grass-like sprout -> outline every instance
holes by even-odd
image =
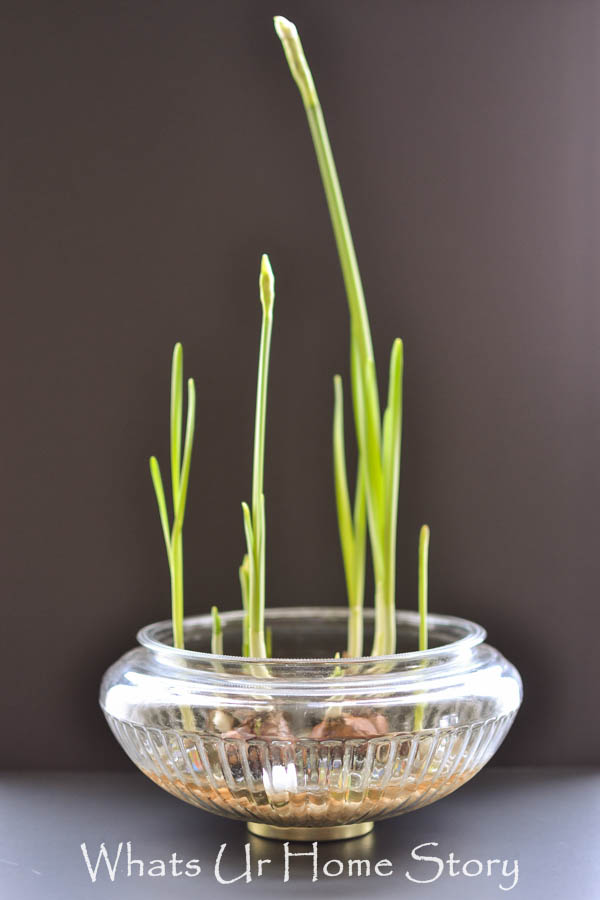
[[[427,525],[423,525],[420,531],[418,557],[418,599],[419,621],[419,651],[428,650],[428,627],[427,623],[428,603],[428,565],[430,530]],[[414,728],[416,732],[421,731],[423,726],[424,708],[420,703],[415,709]],[[426,665],[425,660],[420,665]]]
[[[274,301],[275,296],[274,277],[267,254],[262,255],[259,286],[262,317],[257,385],[252,482],[252,506],[242,502],[243,517],[247,551],[239,571],[242,599],[245,615],[243,646],[244,655],[259,658],[268,657],[264,623],[265,599],[265,542],[266,538],[265,501],[263,489],[267,390]]]
[[[357,631],[362,615],[362,578],[359,573],[364,566],[364,537],[361,544],[360,513],[363,490],[365,495],[375,583],[375,630],[372,655],[392,654],[396,647],[395,594],[397,517],[400,459],[402,404],[403,348],[399,339],[394,342],[391,355],[387,405],[382,418],[370,328],[360,273],[336,168],[323,115],[313,79],[295,25],[279,15],[274,20],[276,31],[282,42],[291,73],[299,89],[304,105],[322,179],[341,265],[351,319],[351,377],[354,415],[359,454],[355,493],[354,510],[359,512],[358,521],[352,520],[344,459],[341,382],[336,382],[336,422],[334,426],[334,458],[338,520],[350,610],[349,625],[349,643],[354,649],[362,645],[362,637]]]
[[[346,464],[342,376],[334,376],[333,461],[337,516],[349,607],[347,654],[355,658],[363,655],[363,621],[366,539],[369,534],[375,584],[375,630],[371,655],[393,654],[396,648],[395,588],[398,500],[402,419],[403,347],[401,339],[394,340],[390,359],[387,402],[382,416],[371,335],[363,288],[340,185],[317,92],[294,24],[278,15],[274,24],[302,97],[316,153],[337,246],[350,314],[350,376],[358,458],[353,504],[350,500]],[[242,654],[254,658],[268,658],[272,651],[271,629],[265,629],[265,547],[266,539],[264,469],[267,389],[274,302],[274,277],[267,254],[262,255],[259,284],[262,318],[256,400],[251,505],[242,503],[246,550],[239,572],[243,611]],[[170,526],[159,461],[152,455],[150,465],[171,576],[173,646],[183,649],[183,528],[195,423],[195,391],[193,379],[189,379],[185,435],[182,442],[183,410],[183,351],[180,343],[174,347],[171,378],[170,449],[173,519]],[[422,526],[419,542],[419,650],[427,650],[427,576],[429,528]],[[223,653],[222,625],[217,608],[212,607],[212,654]],[[184,724],[194,726],[191,710],[182,710]],[[414,722],[422,722],[422,709],[418,708]]]
[[[221,622],[217,607],[214,606],[211,608],[212,624],[211,653],[218,655],[223,655],[223,639]]]
[[[173,638],[173,645],[178,648],[184,648],[183,624],[184,604],[183,562],[183,529],[195,424],[195,387],[193,379],[187,379],[187,416],[182,456],[183,392],[183,352],[181,343],[177,343],[174,348],[172,360],[170,412],[170,450],[173,517],[172,525],[169,526],[166,498],[159,463],[155,456],[150,457],[150,470],[157,501],[170,572]]]
[[[418,569],[418,598],[419,620],[419,651],[428,650],[428,630],[427,625],[428,603],[428,563],[430,532],[428,525],[423,525],[420,531],[419,542]]]
[[[333,459],[334,463],[334,479],[340,539],[349,607],[347,651],[350,657],[359,657],[363,655],[363,618],[366,540],[366,508],[364,484],[364,472],[362,466],[358,468],[354,507],[351,511],[346,471],[342,379],[336,374],[334,381]]]
[[[250,567],[248,554],[246,554],[239,569],[239,577],[242,600],[242,606],[244,611],[242,643],[242,656],[250,656],[249,647],[249,624],[248,603]]]

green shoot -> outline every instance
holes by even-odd
[[[257,658],[266,658],[267,652],[264,624],[265,594],[265,544],[266,540],[265,505],[263,486],[267,388],[274,299],[274,277],[267,254],[262,255],[259,283],[262,319],[257,386],[252,486],[252,510],[246,503],[242,504],[247,553],[240,569],[240,580],[247,623],[247,655]]]
[[[427,624],[428,602],[428,562],[430,531],[428,525],[423,525],[420,531],[419,540],[418,563],[418,598],[419,620],[419,650],[424,651],[428,649],[428,628]],[[421,731],[423,727],[424,709],[423,704],[419,704],[415,709],[414,728],[415,732]],[[426,665],[425,659],[420,666]]]
[[[314,82],[295,25],[278,15],[274,21],[293,77],[300,91],[313,141],[334,232],[349,307],[351,324],[351,374],[354,414],[359,453],[358,477],[355,492],[355,508],[360,509],[361,494],[364,489],[375,580],[375,630],[372,655],[393,654],[396,644],[395,594],[396,543],[402,404],[403,351],[399,339],[394,344],[391,356],[387,407],[382,422],[372,340],[361,278],[333,155]],[[356,533],[353,545],[350,540],[348,492],[342,467],[343,431],[334,423],[334,458],[338,520],[350,610],[356,609],[356,578],[347,576],[357,556]],[[336,397],[336,412],[339,423],[341,403]]]
[[[189,479],[195,422],[195,387],[193,379],[188,379],[187,416],[182,458],[183,352],[181,344],[177,343],[173,351],[171,385],[170,430],[170,439],[173,523],[169,528],[166,498],[158,460],[153,455],[150,459],[150,470],[157,501],[171,577],[171,586],[173,645],[178,648],[184,648],[183,625],[184,603],[183,576],[183,527]]]
[[[217,607],[213,606],[211,609],[212,623],[211,652],[212,654],[219,655],[223,655],[223,638],[221,622]]]
[[[248,605],[249,583],[249,557],[247,553],[243,559],[238,571],[242,598],[242,607],[244,612],[243,623],[242,646],[242,656],[249,656],[249,618]]]
[[[419,650],[423,651],[428,649],[428,628],[427,624],[428,606],[428,562],[430,531],[428,525],[423,525],[420,532],[419,543],[418,600],[419,616]]]
[[[343,675],[341,666],[336,665],[332,674],[333,677],[341,677]],[[334,658],[336,660],[341,660],[341,655],[340,651],[336,651]]]
[[[334,409],[333,442],[334,479],[338,518],[338,524],[349,606],[348,633],[347,649],[349,657],[360,657],[363,653],[363,619],[366,533],[366,513],[364,483],[364,475],[360,466],[358,471],[354,511],[351,511],[346,471],[343,406],[343,392],[341,376],[337,375],[334,379]]]
[[[266,654],[268,658],[272,658],[272,628],[269,626],[267,626],[266,631],[265,641],[266,645]]]

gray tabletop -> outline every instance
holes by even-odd
[[[540,900],[600,899],[600,769],[489,769],[451,796],[423,810],[379,824],[372,835],[345,842],[319,843],[314,856],[312,845],[289,844],[288,853],[311,852],[312,856],[288,857],[288,878],[285,882],[285,845],[249,836],[242,824],[206,814],[167,795],[138,774],[4,774],[0,780],[0,897],[15,900],[75,900],[208,898],[223,892],[249,899],[260,897],[364,897],[480,900],[509,896]],[[251,881],[245,877],[247,842]],[[270,859],[262,865],[262,875],[258,878],[258,859]],[[104,842],[107,858],[98,858]],[[221,849],[221,866],[214,871]],[[112,880],[106,862],[114,867]]]

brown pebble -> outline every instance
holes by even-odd
[[[238,726],[222,735],[223,739],[240,739],[248,741],[254,738],[260,738],[268,740],[281,740],[294,741],[294,736],[285,717],[280,713],[267,713],[263,714],[255,714],[249,717]]]
[[[378,714],[371,717],[366,717],[346,715],[333,718],[328,718],[317,724],[311,731],[311,737],[316,740],[345,739],[361,738],[366,739],[378,736],[386,733],[388,729],[388,724],[385,716]]]

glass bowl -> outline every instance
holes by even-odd
[[[428,616],[430,650],[418,652],[418,614],[404,610],[397,613],[399,652],[388,657],[331,658],[346,645],[347,608],[277,608],[266,613],[266,624],[272,627],[275,658],[260,660],[210,653],[211,617],[201,616],[184,620],[185,650],[172,648],[170,620],[150,625],[138,632],[139,647],[125,654],[104,674],[99,703],[117,740],[135,764],[158,785],[183,800],[208,811],[247,822],[252,833],[281,839],[322,840],[366,834],[377,820],[423,807],[455,791],[488,762],[509,730],[522,699],[522,683],[516,668],[484,641],[486,633],[479,625],[453,616]],[[225,650],[233,654],[241,647],[242,611],[221,614]],[[365,647],[371,646],[373,612],[365,609]]]

